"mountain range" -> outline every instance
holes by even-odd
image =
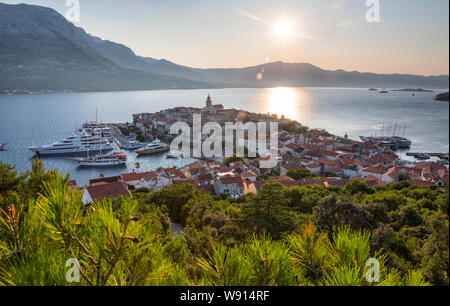
[[[287,86],[310,87],[361,87],[400,88],[407,87],[448,88],[449,79],[447,75],[426,77],[417,75],[364,73],[339,70],[325,70],[307,63],[294,63],[274,62],[256,66],[241,68],[220,68],[202,69],[183,66],[164,59],[159,60],[149,57],[138,56],[127,46],[99,38],[91,35],[81,28],[75,26],[53,9],[45,7],[25,4],[11,5],[0,3],[0,91],[17,90],[40,91],[44,90],[99,91],[122,90],[180,89],[239,87],[266,87]]]

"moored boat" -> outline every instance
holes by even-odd
[[[125,149],[128,150],[135,150],[143,147],[148,144],[146,143],[145,143],[137,141],[129,141],[127,146],[125,146]]]
[[[80,167],[105,167],[125,165],[127,160],[127,155],[122,153],[112,153],[114,154],[106,155],[96,155],[95,157],[89,158],[75,158],[78,162]]]
[[[113,148],[107,138],[101,137],[95,137],[91,135],[84,129],[79,129],[75,134],[63,140],[49,145],[35,146],[27,148],[38,155],[53,155],[70,154],[74,154],[90,152],[98,152],[112,150]]]
[[[158,139],[155,139],[154,141],[139,149],[134,151],[139,155],[147,155],[159,153],[166,152],[170,150],[170,146],[162,142]]]

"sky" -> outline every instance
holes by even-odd
[[[311,63],[324,69],[384,73],[401,73],[427,75],[449,75],[449,0],[258,0],[78,0],[80,5],[80,21],[74,23],[93,35],[126,45],[139,55],[149,57],[166,59],[187,66],[203,68],[245,67],[275,61]],[[65,0],[1,1],[8,4],[27,3],[50,7],[65,15],[68,10]],[[367,22],[366,15],[368,10],[374,11],[379,7],[379,22]],[[366,2],[379,2],[379,6],[366,7]]]

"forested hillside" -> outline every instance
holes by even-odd
[[[276,285],[296,286],[304,285],[448,285],[449,232],[448,223],[448,190],[435,187],[422,188],[410,186],[407,182],[398,182],[383,186],[370,187],[360,181],[354,181],[343,187],[308,186],[287,188],[277,183],[270,183],[263,186],[257,195],[248,195],[237,200],[208,194],[189,185],[169,186],[159,191],[143,189],[134,190],[131,198],[104,201],[83,208],[81,191],[68,188],[69,177],[64,177],[56,171],[46,171],[41,162],[35,161],[31,172],[18,175],[12,166],[0,163],[0,284],[5,285]],[[380,283],[368,283],[365,277],[368,268],[365,264],[368,258],[378,258],[381,268]],[[66,282],[66,261],[71,258],[77,258],[81,266],[79,283]],[[181,238],[171,235],[171,222],[181,223],[185,228],[185,235]]]

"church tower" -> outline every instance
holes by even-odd
[[[210,108],[212,105],[212,101],[210,95],[208,95],[206,102],[206,108]]]

